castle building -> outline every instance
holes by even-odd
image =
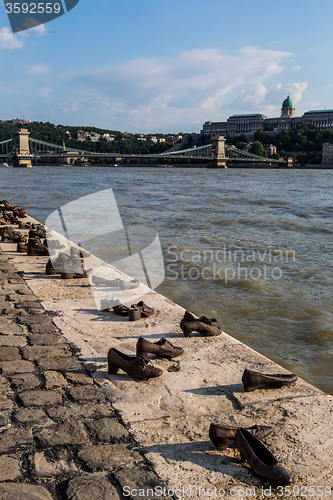
[[[216,122],[206,121],[200,133],[207,136],[216,135],[228,135],[231,137],[244,134],[251,141],[254,133],[261,129],[265,132],[276,133],[284,129],[295,129],[299,124],[308,125],[312,125],[321,128],[333,129],[333,110],[323,110],[307,111],[300,117],[295,117],[295,109],[292,99],[288,96],[282,103],[281,113],[280,117],[274,118],[269,118],[263,114],[258,113],[250,114],[238,114],[230,116],[226,122]]]

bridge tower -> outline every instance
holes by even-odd
[[[225,136],[215,136],[211,138],[212,146],[211,158],[208,162],[207,168],[227,168],[227,158],[225,154]]]
[[[30,154],[29,141],[29,136],[30,132],[24,128],[20,128],[14,135],[16,139],[16,146],[15,153],[13,157],[13,167],[19,167],[30,168],[32,167],[31,160],[32,155]]]

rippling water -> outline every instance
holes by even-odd
[[[289,170],[233,169],[224,170],[158,168],[54,167],[35,167],[29,170],[0,168],[0,197],[25,207],[30,215],[43,222],[53,210],[79,197],[112,187],[125,225],[150,225],[158,231],[163,249],[166,267],[166,279],[156,290],[199,315],[214,316],[225,331],[328,393],[333,394],[333,309],[331,297],[333,278],[332,248],[333,226],[333,174],[326,170]]]

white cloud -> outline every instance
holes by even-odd
[[[5,27],[0,29],[0,50],[3,49],[11,50],[20,49],[24,46],[21,40],[11,32],[8,28]]]
[[[26,68],[22,72],[28,75],[40,75],[48,73],[50,71],[50,67],[43,63],[39,63],[41,64],[36,64]]]
[[[47,97],[52,93],[53,89],[53,87],[49,86],[44,87],[40,88],[38,92],[39,96],[46,98]]]
[[[45,26],[45,24],[41,24],[39,25],[34,27],[29,30],[28,34],[35,34],[39,36],[45,35],[48,32]]]
[[[43,74],[41,88],[47,89],[35,99],[35,80],[31,81],[30,88],[28,76],[24,87],[30,89],[29,107],[37,120],[47,115],[52,116],[57,123],[89,124],[114,129],[148,132],[157,131],[198,131],[206,120],[223,120],[235,112],[262,112],[270,116],[276,116],[275,111],[280,109],[282,100],[290,93],[293,100],[297,101],[306,87],[306,83],[292,83],[287,86],[277,83],[276,79],[290,62],[292,53],[271,50],[262,50],[256,47],[245,47],[239,51],[225,52],[216,48],[189,50],[168,58],[152,58],[144,57],[127,61],[116,65],[89,69],[82,71],[58,75],[56,81],[47,74],[49,68],[42,64],[28,68],[28,75]],[[47,90],[52,86],[52,92]]]
[[[282,85],[281,83],[277,83],[274,89],[267,89],[264,85],[260,84],[255,87],[240,91],[232,102],[224,107],[231,111],[236,111],[240,113],[253,112],[260,112],[270,117],[279,116],[282,103],[288,94],[292,99],[294,104],[300,101],[304,92],[307,87],[307,82],[295,82],[287,85]]]
[[[21,38],[24,39],[33,36],[42,36],[48,34],[48,32],[45,26],[45,24],[41,24],[36,26],[32,27],[27,26],[24,30],[18,33]]]
[[[117,126],[121,123],[129,129],[166,128],[178,122],[180,128],[192,121],[195,130],[207,119],[222,119],[221,111],[233,98],[232,94],[240,88],[243,93],[243,101],[250,103],[252,99],[255,105],[260,104],[265,98],[267,91],[263,85],[264,81],[282,72],[284,68],[284,63],[291,55],[290,53],[270,50],[261,50],[255,47],[246,47],[233,53],[227,53],[215,48],[185,51],[172,58],[141,58],[132,60],[113,66],[90,69],[74,75],[67,75],[75,89],[71,96],[67,96],[63,105],[67,109],[71,109],[71,99],[75,100],[75,108],[82,114],[83,108],[92,110],[101,119],[104,114],[110,125]],[[248,94],[245,89],[251,84],[255,86]]]
[[[287,92],[291,97],[294,103],[296,103],[300,101],[302,97],[303,93],[306,89],[308,85],[307,82],[295,82],[285,86],[285,88]]]

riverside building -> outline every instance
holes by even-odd
[[[327,143],[323,143],[322,152],[322,164],[325,165],[333,165],[333,142],[325,142]]]
[[[226,122],[216,122],[206,121],[201,132],[204,136],[219,135],[228,135],[232,137],[244,134],[249,140],[253,138],[254,133],[261,129],[265,132],[274,133],[280,132],[284,129],[295,129],[299,124],[308,125],[312,125],[321,128],[329,129],[333,130],[333,109],[329,110],[321,110],[307,111],[300,117],[295,117],[295,108],[289,95],[282,103],[281,113],[280,117],[274,118],[269,118],[263,114],[259,113],[249,114],[238,114],[230,116]]]

